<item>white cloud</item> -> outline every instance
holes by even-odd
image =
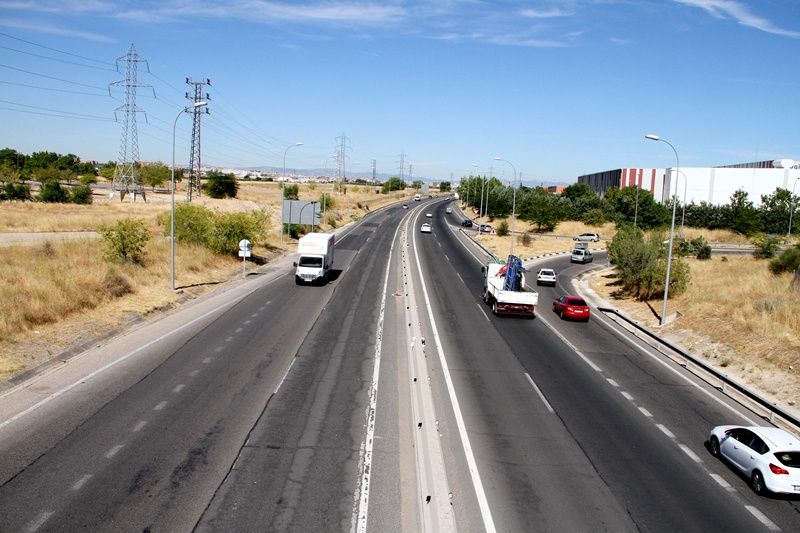
[[[531,9],[526,9],[521,11],[521,16],[528,18],[545,18],[564,17],[572,14],[561,9],[562,8],[554,7],[552,8],[543,10]]]
[[[769,33],[794,38],[800,38],[800,32],[796,31],[788,30],[778,27],[771,22],[750,12],[747,6],[738,1],[732,0],[674,0],[681,4],[702,9],[712,16],[719,19],[735,19],[739,24],[757,29]]]
[[[73,30],[65,28],[18,19],[0,19],[0,26],[29,31],[77,38],[95,42],[116,43],[117,40],[102,34]]]

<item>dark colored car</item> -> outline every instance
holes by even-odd
[[[464,219],[461,223],[462,226],[465,227],[471,227],[473,226],[473,222],[469,219]]]
[[[553,306],[553,311],[559,315],[561,319],[570,318],[588,321],[590,317],[590,310],[584,299],[578,296],[564,295],[554,301]]]

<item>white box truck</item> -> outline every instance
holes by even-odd
[[[327,280],[334,260],[334,253],[335,235],[331,233],[309,233],[300,238],[298,244],[299,259],[293,264],[296,268],[295,278],[296,284],[311,283],[322,283]]]
[[[538,293],[533,290],[525,290],[525,283],[524,270],[521,260],[514,255],[510,255],[505,263],[490,260],[483,270],[486,276],[485,278],[483,298],[485,303],[492,306],[493,313],[497,315],[518,315],[533,318],[535,314],[535,307],[538,303]]]

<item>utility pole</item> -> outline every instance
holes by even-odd
[[[115,109],[115,119],[117,111],[124,111],[124,120],[119,153],[115,169],[112,185],[112,192],[118,192],[122,202],[127,193],[131,193],[134,202],[138,192],[146,203],[145,190],[141,183],[139,172],[139,164],[138,134],[136,118],[136,113],[145,112],[136,105],[136,95],[137,87],[153,87],[149,85],[137,83],[137,66],[139,62],[144,62],[149,72],[149,64],[138,55],[132,43],[127,53],[116,60],[117,70],[119,72],[119,61],[124,60],[126,64],[126,79],[114,82],[109,85],[109,97],[111,93],[111,86],[125,86],[125,101],[123,105]]]
[[[210,100],[210,96],[207,92],[204,96],[202,92],[204,86],[211,85],[210,79],[200,82],[193,82],[188,76],[185,83],[193,87],[192,92],[185,93],[185,97],[193,103],[193,127],[191,140],[188,179],[186,200],[190,203],[194,192],[199,197],[201,193],[201,166],[200,133],[200,118],[203,113],[209,113],[208,106],[196,106],[197,103]]]

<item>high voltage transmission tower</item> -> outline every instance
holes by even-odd
[[[346,179],[345,165],[346,157],[346,144],[348,139],[344,133],[335,139],[337,144],[337,160],[336,181],[340,188],[342,184]]]
[[[399,176],[402,181],[404,179],[405,161],[406,154],[402,151],[400,155],[399,153],[400,160],[399,161],[400,168],[399,166]]]
[[[376,159],[372,159],[371,161],[372,165],[372,179],[374,183],[376,180],[376,166],[377,164]]]
[[[117,68],[119,72],[119,61],[124,60],[126,64],[126,79],[114,82],[109,85],[109,96],[111,92],[111,86],[125,86],[125,101],[123,105],[115,109],[115,118],[118,111],[124,111],[124,121],[119,154],[116,164],[112,185],[112,193],[119,192],[121,202],[127,193],[131,193],[134,202],[138,192],[146,202],[145,191],[139,176],[139,155],[136,113],[145,111],[137,107],[136,100],[137,87],[152,87],[146,84],[137,83],[137,68],[139,62],[144,62],[149,72],[147,61],[141,58],[136,51],[132,43],[127,53],[116,60]]]
[[[198,103],[210,100],[210,96],[207,92],[204,96],[202,93],[204,86],[211,85],[210,79],[200,82],[193,82],[188,76],[185,83],[193,87],[193,91],[186,93],[185,97],[193,102],[193,124],[188,172],[187,201],[191,201],[194,192],[199,197],[201,193],[201,171],[200,118],[203,113],[209,113],[208,107],[197,105]]]

